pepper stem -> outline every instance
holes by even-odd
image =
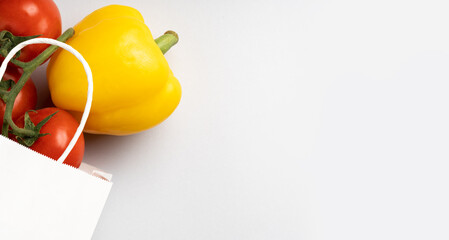
[[[173,31],[170,30],[166,32],[161,36],[156,39],[155,40],[156,43],[161,50],[163,54],[164,54],[179,41],[179,38],[177,33]]]

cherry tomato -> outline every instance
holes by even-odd
[[[61,35],[61,18],[59,10],[53,0],[0,0],[0,7],[1,11],[0,18],[0,31],[5,30],[9,31],[16,36],[26,36],[41,35],[41,37],[51,38],[55,39]],[[38,45],[30,45],[21,50],[21,54],[19,60],[27,62],[33,59],[49,46],[44,44],[40,44]]]
[[[17,96],[15,100],[13,109],[12,114],[12,119],[14,120],[23,115],[27,111],[35,108],[37,100],[37,95],[36,88],[34,84],[30,78],[24,86]],[[23,70],[13,66],[9,66],[2,80],[8,80],[10,79],[17,83],[23,73]],[[0,129],[3,123],[3,118],[6,106],[3,100],[0,99]]]
[[[28,113],[32,122],[36,125],[48,116],[56,112],[57,112],[41,129],[40,133],[48,133],[50,134],[39,138],[30,148],[53,159],[57,160],[62,154],[73,137],[79,124],[72,116],[72,115],[65,111],[57,108],[45,108],[36,111],[36,112],[31,111]],[[82,161],[84,153],[84,137],[82,133],[75,146],[64,162],[66,164],[78,168]],[[16,122],[19,127],[24,127],[24,118],[22,115]]]

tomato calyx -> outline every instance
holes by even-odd
[[[6,30],[0,32],[0,54],[4,57],[16,46],[24,41],[39,37],[42,35],[24,36],[16,36],[14,35],[10,32]],[[16,59],[19,57],[21,52],[20,51],[15,55],[14,59]]]
[[[10,130],[10,134],[11,132],[14,136],[15,134],[16,139],[19,143],[28,147],[31,147],[39,138],[50,134],[48,133],[40,133],[41,128],[58,112],[55,112],[51,114],[45,118],[36,125],[33,123],[29,115],[29,113],[30,111],[34,112],[37,112],[33,110],[28,111],[24,114],[24,129],[29,130],[34,132],[34,135],[23,134],[19,132],[15,132],[14,130]]]

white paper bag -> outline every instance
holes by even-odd
[[[77,131],[69,145],[58,161],[46,157],[4,137],[0,136],[0,240],[87,240],[91,238],[111,188],[110,176],[84,163],[79,170],[62,163],[73,148],[83,129],[90,111],[93,90],[92,73],[87,63],[79,53],[67,44],[52,39],[38,38],[21,43],[11,51],[0,68],[0,80],[5,71],[7,63],[20,49],[29,44],[46,43],[56,45],[65,49],[72,53],[82,62],[88,77],[88,97],[84,113]]]

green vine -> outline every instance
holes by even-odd
[[[41,125],[50,119],[48,117],[36,126],[34,124],[30,124],[31,120],[26,121],[24,128],[17,127],[12,118],[12,112],[15,100],[21,90],[30,77],[33,71],[50,57],[58,48],[58,46],[50,46],[34,59],[28,62],[24,62],[14,59],[11,62],[17,66],[22,68],[24,72],[16,84],[11,84],[10,91],[1,90],[0,95],[6,106],[3,118],[2,135],[7,137],[11,127],[11,133],[15,135],[20,139],[27,143],[26,145],[31,146],[34,142],[28,141],[28,139],[36,139],[43,135],[39,133]],[[38,36],[24,37],[17,37],[6,31],[2,31],[0,34],[0,53],[4,58],[8,54],[10,50],[23,41],[37,37]],[[74,29],[69,27],[57,40],[65,42],[74,35]],[[18,58],[18,55],[14,56]]]

